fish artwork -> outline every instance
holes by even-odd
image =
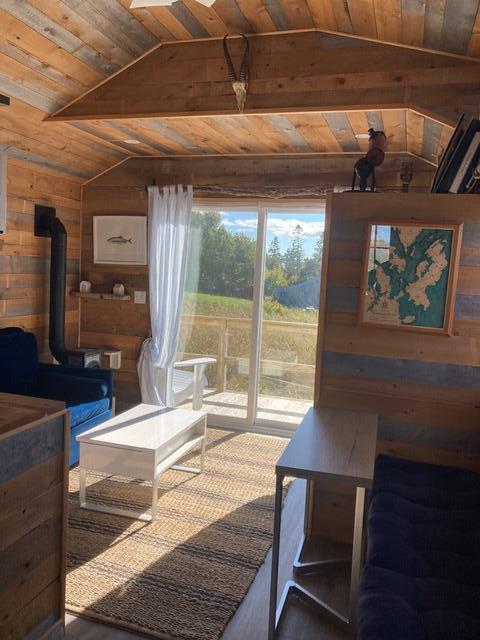
[[[107,243],[108,242],[115,244],[125,244],[129,243],[133,245],[131,237],[129,240],[122,235],[118,236],[114,236],[107,239]]]

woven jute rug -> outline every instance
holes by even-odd
[[[240,604],[266,555],[272,539],[275,476],[274,465],[286,445],[285,439],[209,429],[204,473],[197,475],[171,470],[161,476],[157,516],[153,524],[78,508],[78,469],[70,471],[70,515],[69,520],[66,600],[68,610],[118,626],[138,631],[157,638],[172,640],[217,640]],[[90,501],[132,509],[148,509],[151,492],[148,483],[123,478],[108,478],[88,473],[88,496]],[[195,453],[184,460],[191,467],[199,462]]]

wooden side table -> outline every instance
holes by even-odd
[[[276,483],[274,529],[272,555],[268,640],[274,640],[288,596],[294,595],[313,608],[333,616],[349,627],[355,629],[359,579],[361,570],[364,521],[365,489],[371,486],[373,479],[377,434],[378,415],[374,414],[319,408],[312,408],[308,412],[276,465]],[[328,480],[346,484],[356,487],[356,495],[352,557],[347,559],[351,566],[349,611],[345,614],[334,609],[294,581],[288,581],[285,586],[277,609],[277,598],[283,480],[287,476],[305,479],[310,482],[317,480]],[[297,571],[312,574],[344,562],[344,557],[304,564],[300,560],[303,548],[304,538],[301,543],[294,566]]]

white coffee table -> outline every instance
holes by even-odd
[[[158,482],[160,474],[170,468],[199,474],[203,469],[205,450],[206,426],[206,414],[199,411],[165,408],[154,405],[141,404],[87,431],[76,438],[80,445],[80,460],[79,464],[80,480],[80,506],[84,508],[138,519],[144,521],[150,521],[155,518],[158,495]],[[86,476],[87,470],[148,481],[152,481],[152,498],[151,511],[142,512],[101,505],[86,501]],[[187,467],[176,464],[188,451],[201,446],[200,467]]]

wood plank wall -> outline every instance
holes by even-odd
[[[273,185],[294,186],[324,186],[331,189],[334,184],[349,184],[351,179],[350,169],[356,158],[338,155],[330,157],[299,157],[239,158],[139,159],[131,160],[88,183],[83,189],[81,278],[92,281],[93,291],[110,291],[114,283],[121,282],[131,294],[135,290],[148,290],[147,267],[93,265],[93,215],[147,215],[147,199],[145,187],[154,177],[158,185],[177,183],[200,185],[213,184],[228,187],[254,188]],[[131,301],[83,299],[81,303],[81,346],[104,347],[122,350],[122,368],[115,373],[115,391],[119,408],[140,401],[136,364],[142,342],[149,335],[150,325],[148,305],[136,305]],[[404,160],[413,161],[415,166],[413,188],[424,189],[431,181],[432,167],[409,156],[388,159],[385,171],[379,171],[379,185],[400,189],[399,170]]]
[[[68,480],[68,459],[67,448],[69,435],[68,420],[61,403],[0,393],[0,565],[2,569],[0,576],[0,638],[13,640],[23,638],[51,640],[63,638],[65,568]]]
[[[80,242],[80,213],[81,179],[17,158],[8,158],[8,201],[7,230],[5,234],[0,234],[0,327],[19,326],[36,334],[39,344],[40,357],[45,360],[50,358],[48,342],[49,277],[50,239],[34,237],[34,204],[43,204],[55,207],[57,215],[66,226],[68,234],[67,290],[78,289]],[[79,306],[76,300],[67,295],[66,328],[66,341],[69,346],[78,346]]]
[[[480,211],[477,197],[465,195],[398,194],[393,198],[387,194],[362,194],[342,193],[329,196],[327,208],[330,216],[330,240],[327,256],[327,284],[324,328],[320,335],[318,360],[319,376],[315,400],[317,405],[378,412],[380,416],[378,451],[413,459],[480,469]],[[453,335],[449,337],[356,326],[357,311],[365,222],[369,219],[444,221],[465,222],[455,309]]]

